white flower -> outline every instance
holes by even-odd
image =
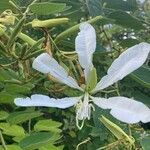
[[[55,107],[64,109],[70,107],[74,105],[76,108],[76,118],[78,129],[82,128],[85,119],[90,119],[91,114],[91,110],[95,110],[94,109],[93,103],[100,107],[104,109],[111,109],[110,113],[117,119],[126,123],[136,123],[140,121],[145,123],[150,121],[150,109],[142,103],[128,98],[119,96],[106,99],[107,98],[93,97],[92,98],[91,94],[102,90],[122,79],[129,74],[143,65],[147,58],[150,51],[150,44],[146,43],[141,43],[130,48],[123,52],[112,64],[108,70],[106,75],[91,89],[86,87],[89,83],[90,77],[93,72],[94,68],[92,61],[93,53],[95,52],[96,44],[96,34],[94,28],[90,24],[86,23],[82,23],[80,26],[80,31],[77,36],[75,42],[75,48],[78,55],[79,62],[81,66],[84,70],[86,88],[84,89],[77,84],[76,80],[69,76],[65,69],[57,63],[57,61],[46,53],[42,54],[35,59],[33,63],[33,68],[43,73],[52,75],[54,77],[60,82],[65,84],[72,88],[78,89],[84,93],[79,97],[68,97],[60,99],[48,98],[50,97],[42,95],[36,94],[31,96],[31,98],[16,98],[14,102],[16,105],[25,107],[30,106],[38,106]],[[83,120],[81,126],[79,126],[79,120]]]

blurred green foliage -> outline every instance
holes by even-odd
[[[94,150],[108,145],[116,141],[115,137],[98,119],[102,114],[122,128],[128,134],[132,134],[136,141],[136,149],[150,150],[150,137],[145,135],[150,135],[150,126],[147,124],[143,126],[148,129],[145,134],[144,129],[138,124],[130,126],[130,131],[125,124],[119,122],[108,114],[108,112],[96,107],[96,109],[93,113],[90,121],[86,121],[84,128],[79,132],[75,125],[75,117],[74,108],[70,108],[66,110],[61,110],[53,108],[18,108],[13,103],[14,98],[19,97],[25,97],[35,93],[44,94],[57,98],[68,96],[76,96],[81,94],[77,91],[62,85],[52,78],[39,73],[32,68],[32,63],[34,58],[43,52],[47,52],[55,57],[64,68],[82,84],[81,69],[78,64],[77,57],[73,50],[75,50],[74,41],[78,31],[79,23],[87,21],[93,24],[97,33],[97,46],[93,61],[98,75],[98,80],[105,74],[112,61],[127,48],[143,41],[150,42],[150,17],[149,13],[150,11],[149,0],[144,3],[134,0],[57,0],[38,0],[34,3],[30,0],[1,0],[0,3],[0,144],[1,142],[0,150],[32,150],[36,149],[41,150],[69,150],[77,148],[84,150]],[[142,102],[150,106],[150,79],[149,58],[146,63],[139,69],[117,84],[121,95],[129,97],[133,97]],[[39,27],[33,27],[33,19],[44,20],[44,22],[38,24]],[[114,149],[126,149],[121,142],[110,148]],[[98,96],[113,96],[117,94],[115,93],[97,93]],[[66,18],[60,21],[59,18]]]

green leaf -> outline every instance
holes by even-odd
[[[33,111],[35,112],[31,111],[22,111],[20,112],[16,112],[12,113],[8,116],[7,121],[8,122],[11,124],[16,124],[21,123],[26,121],[40,116],[44,114],[38,111]]]
[[[118,8],[118,10],[129,11],[133,11],[137,9],[138,8],[137,5],[137,1],[135,0],[116,0],[118,1],[114,0],[103,0],[104,4],[105,2],[105,7],[108,8],[117,10]]]
[[[139,68],[139,69],[135,71],[131,74],[130,73],[130,77],[143,86],[147,88],[150,88],[150,68],[148,66],[144,65],[143,66]]]
[[[0,0],[0,13],[1,13],[7,9],[11,9],[12,7],[9,2],[9,0]]]
[[[0,120],[5,120],[7,118],[9,114],[5,111],[0,111]]]
[[[29,134],[27,134],[22,136],[17,136],[12,138],[13,140],[14,141],[18,143],[24,138]]]
[[[150,107],[150,99],[148,95],[149,94],[146,94],[137,90],[134,90],[134,93],[133,91],[131,96],[135,98],[134,99],[138,100],[138,101],[142,102]]]
[[[18,81],[20,78],[16,72],[10,69],[6,70],[4,69],[0,69],[0,81],[3,82],[7,80],[8,81],[9,79],[10,83],[12,81],[13,83],[17,83],[20,81]]]
[[[34,127],[34,130],[39,131],[49,131],[59,133],[61,132],[61,130],[57,128],[59,127],[63,124],[62,123],[54,121],[50,119],[47,120],[41,120],[36,123]]]
[[[0,123],[0,129],[2,130],[3,134],[5,134],[11,136],[24,136],[25,135],[24,130],[21,126],[15,125],[11,125],[7,123]]]
[[[1,69],[0,70],[0,81],[8,80],[12,78],[11,77],[8,72],[7,70]]]
[[[51,144],[48,144],[38,149],[41,150],[63,150],[64,146],[61,146],[57,147],[50,143]]]
[[[108,17],[108,18],[116,20],[115,21],[114,23],[118,25],[120,25],[124,27],[133,29],[138,30],[144,29],[144,27],[141,21],[140,20],[125,12],[121,11],[115,11],[111,13],[110,13]]]
[[[95,17],[99,15],[102,15],[103,13],[102,2],[101,4],[100,0],[86,0],[86,4],[89,12],[92,17]]]
[[[15,145],[11,144],[13,145],[5,145],[7,146],[7,150],[22,150],[19,146]],[[2,145],[1,147],[0,145],[0,150],[5,150]]]
[[[14,97],[15,99],[17,95],[11,94],[7,92],[3,91],[1,92],[0,93],[0,104],[13,103],[14,99]]]
[[[51,137],[52,139],[53,134],[49,132],[37,132],[39,133],[34,133],[29,136],[24,138],[24,139],[21,140],[19,144],[22,149],[27,150],[33,150],[41,147],[45,145],[47,145],[47,143],[51,142]]]
[[[9,92],[7,93],[13,93],[11,94],[15,93],[24,94],[28,94],[32,91],[31,90],[34,86],[34,85],[30,83],[22,85],[9,83],[6,83],[5,86],[5,91]]]
[[[66,6],[66,4],[64,3],[56,3],[45,2],[41,3],[36,3],[30,6],[30,8],[32,12],[37,14],[38,15],[48,15],[60,12],[65,10]]]
[[[120,42],[120,45],[124,48],[131,47],[141,42],[136,39],[128,38],[129,39],[125,39]]]
[[[149,150],[150,148],[150,136],[146,137],[141,140],[140,141],[140,142],[142,146],[143,150]]]

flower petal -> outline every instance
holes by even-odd
[[[22,106],[26,107],[31,106],[38,106],[53,107],[60,108],[64,109],[72,106],[76,104],[81,98],[82,97],[73,97],[69,98],[71,97],[68,98],[68,97],[60,99],[56,99],[48,97],[48,96],[37,94],[33,95],[32,94],[31,98],[27,97],[28,98],[16,98],[14,101],[14,103],[18,106]]]
[[[136,123],[140,121],[144,122],[142,123],[150,122],[150,110],[147,106],[140,102],[124,97],[119,97],[119,96],[117,97],[112,97],[107,99],[103,98],[93,98],[93,102],[98,106],[104,109],[111,109],[110,114],[112,115],[119,120],[126,123]]]
[[[107,72],[107,75],[103,77],[99,83],[97,85],[93,91],[93,92],[104,89],[105,88],[111,85],[125,77],[127,75],[139,68],[139,67],[143,65],[147,58],[150,51],[150,44],[146,43],[143,42],[130,48],[125,51],[116,59],[114,61],[110,67]]]
[[[78,85],[76,81],[70,76],[68,76],[68,74],[65,69],[61,66],[60,66],[56,60],[46,53],[44,53],[40,55],[33,61],[32,67],[37,70],[43,73],[49,73],[54,77],[60,82],[65,84],[73,88],[75,88],[81,90],[82,90]]]
[[[79,62],[82,67],[83,68],[84,68],[85,78],[87,81],[88,72],[89,74],[90,68],[94,67],[93,66],[92,61],[93,53],[95,52],[96,44],[96,36],[95,29],[88,23],[82,23],[80,26],[80,33],[79,31],[78,35],[75,40],[75,48],[78,55]]]

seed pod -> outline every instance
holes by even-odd
[[[23,58],[26,53],[26,52],[28,48],[28,43],[25,43],[22,47],[21,51],[20,58]]]
[[[32,21],[32,27],[36,27],[35,28],[37,27],[42,28],[42,27],[46,28],[53,27],[57,25],[62,25],[60,24],[68,23],[69,19],[67,18],[56,18],[58,19],[53,19],[43,20],[45,21],[38,20],[36,19]]]
[[[36,44],[36,41],[27,35],[21,32],[18,34],[18,38],[19,38],[30,45],[30,46],[34,46],[32,45]]]
[[[41,45],[45,39],[44,37],[40,39],[27,51],[27,53],[31,53],[37,49],[41,48]]]
[[[9,40],[7,44],[7,48],[9,49],[13,44],[15,40],[15,39],[21,30],[23,25],[24,25],[25,19],[25,17],[23,17],[18,23],[12,32],[12,33]]]
[[[28,55],[23,59],[26,60],[30,58],[32,58],[36,56],[37,56],[43,52],[45,51],[42,49],[37,51],[36,51]]]

